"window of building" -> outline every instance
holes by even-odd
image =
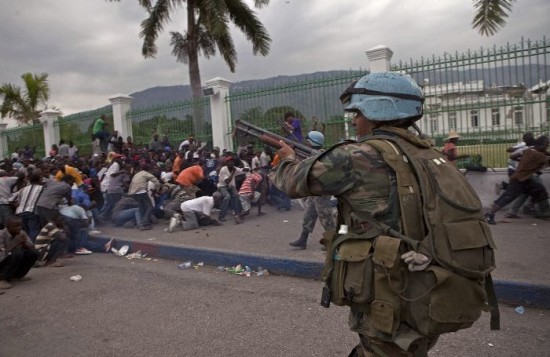
[[[492,118],[492,125],[495,126],[499,126],[500,124],[500,109],[498,108],[492,108],[491,112]]]
[[[523,107],[519,106],[518,107],[514,107],[514,111],[513,116],[514,120],[514,124],[520,126],[521,124],[522,126],[524,121],[523,116]]]
[[[475,128],[475,127],[479,127],[479,115],[478,110],[471,110],[470,112],[471,126]]]
[[[450,130],[453,129],[457,130],[457,113],[455,112],[449,112],[448,115],[448,127]]]
[[[433,133],[438,131],[438,123],[437,118],[431,118],[429,119],[430,125],[430,132]]]

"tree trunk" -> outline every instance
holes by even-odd
[[[199,134],[203,127],[203,114],[204,112],[202,102],[203,95],[200,74],[198,54],[198,45],[195,14],[195,0],[187,0],[187,34],[188,56],[190,85],[191,85],[193,100],[193,122],[195,135]]]

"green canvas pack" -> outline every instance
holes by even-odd
[[[480,317],[482,311],[491,311],[491,329],[499,329],[499,313],[490,273],[495,268],[494,245],[490,229],[485,221],[480,200],[461,172],[451,164],[435,149],[406,140],[390,131],[387,135],[379,135],[368,137],[365,142],[380,152],[385,161],[396,173],[401,219],[401,232],[395,231],[372,217],[368,222],[379,229],[369,231],[368,236],[351,233],[336,235],[327,247],[328,252],[322,277],[325,282],[322,305],[327,306],[329,301],[337,305],[346,305],[369,316],[374,328],[388,334],[395,334],[400,324],[404,322],[424,336],[435,336],[469,327]],[[419,272],[410,272],[400,258],[402,254],[412,249],[430,257],[433,261],[426,270]],[[345,224],[346,207],[341,207],[339,224]]]

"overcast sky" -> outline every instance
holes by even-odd
[[[219,57],[200,60],[202,82],[218,76],[234,81],[329,70],[369,68],[365,50],[378,45],[386,45],[394,51],[393,62],[470,49],[519,42],[522,37],[538,40],[550,34],[550,0],[516,1],[504,29],[492,37],[483,37],[471,28],[473,9],[471,0],[272,0],[269,6],[256,11],[272,38],[270,54],[266,57],[252,55],[251,46],[238,31],[232,32],[238,50],[238,61],[236,72],[232,73]],[[174,13],[171,21],[157,41],[159,49],[156,59],[144,59],[141,54],[140,23],[147,14],[138,4],[138,0],[122,0],[118,3],[103,0],[0,0],[0,83],[11,83],[22,86],[21,73],[48,73],[51,92],[50,104],[62,110],[65,115],[93,109],[109,104],[108,98],[116,94],[128,94],[156,86],[189,84],[187,65],[175,61],[169,46],[169,31],[184,32],[184,11]]]

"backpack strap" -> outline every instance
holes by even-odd
[[[399,148],[390,141],[383,139],[367,139],[367,144],[371,146],[380,152],[385,162],[395,171],[397,180],[397,185],[401,215],[401,222],[403,231],[407,236],[419,241],[423,239],[425,235],[425,227],[422,212],[423,213],[421,191],[418,182],[407,156],[403,154]]]
[[[490,323],[490,330],[500,330],[500,313],[497,298],[495,293],[494,286],[491,274],[487,274],[485,281],[484,286],[487,297],[488,302],[490,309],[490,316],[491,314]]]

